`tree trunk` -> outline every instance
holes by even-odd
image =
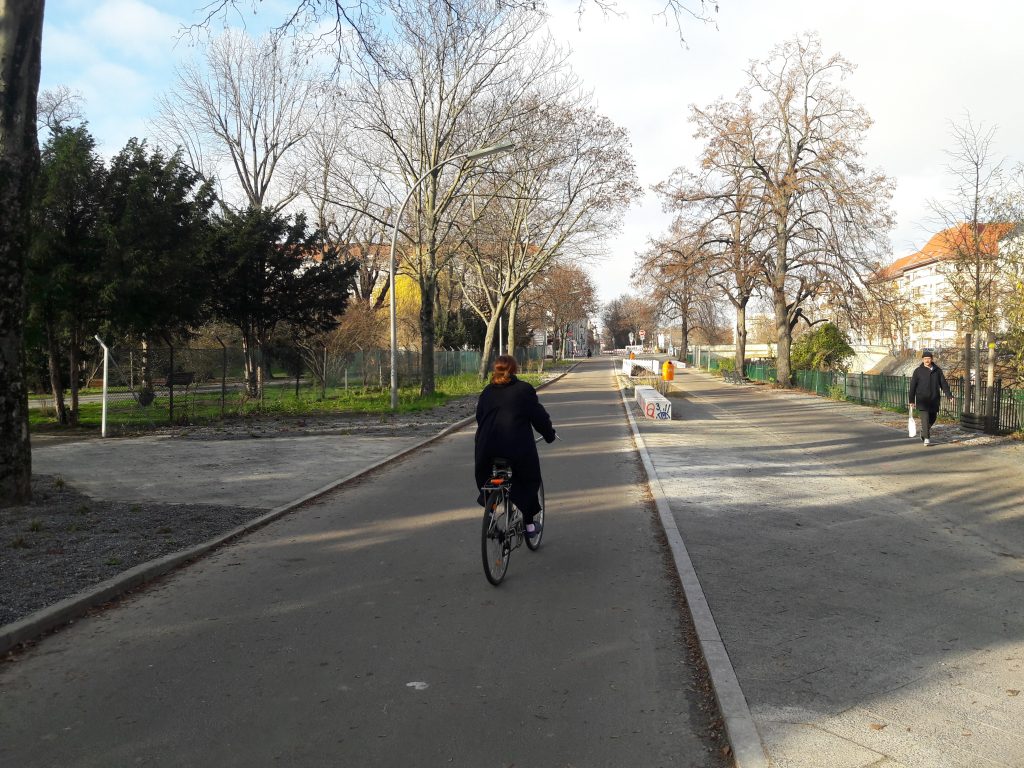
[[[254,354],[254,373],[255,377],[254,382],[255,390],[253,394],[257,396],[262,404],[264,397],[265,380],[264,375],[266,369],[265,362],[265,357],[266,341],[258,338],[253,350]]]
[[[984,415],[984,392],[982,386],[981,366],[982,356],[982,336],[979,323],[976,327],[975,340],[975,390],[977,402],[974,412]]]
[[[773,269],[771,281],[773,304],[776,326],[776,385],[788,389],[791,385],[791,368],[790,355],[792,335],[786,289],[788,242],[786,224],[789,219],[787,206],[785,212],[777,213],[776,228],[776,240]]]
[[[681,317],[681,349],[680,360],[684,362],[686,361],[689,347],[689,327],[688,316],[684,312]]]
[[[996,411],[994,399],[995,391],[995,377],[996,349],[995,336],[990,330],[986,335],[988,351],[987,372],[986,383],[987,381],[985,412],[986,417],[990,418],[996,415]]]
[[[508,328],[507,331],[507,342],[506,347],[508,354],[515,355],[516,341],[515,327],[518,304],[518,298],[510,299],[508,304],[507,319]]]
[[[150,363],[150,345],[148,336],[143,336],[140,343],[141,349],[140,372],[140,390],[153,390],[152,369]]]
[[[965,413],[975,413],[973,405],[973,386],[971,376],[971,364],[972,334],[968,332],[964,338],[965,342],[964,349],[964,389],[963,396],[964,400],[962,410]]]
[[[736,306],[736,321],[735,330],[736,334],[735,353],[735,370],[740,377],[745,377],[746,373],[745,368],[745,352],[747,340],[746,317],[746,309],[745,305]]]
[[[496,312],[489,320],[487,324],[479,369],[479,373],[481,381],[486,380],[489,367],[490,356],[494,346],[493,341],[495,335],[495,331],[500,315]]]
[[[255,397],[259,395],[261,390],[260,385],[260,375],[262,366],[257,357],[256,351],[257,345],[250,337],[243,333],[242,338],[244,370],[247,394],[251,397]]]
[[[58,423],[62,425],[68,424],[68,415],[64,397],[64,385],[61,366],[62,362],[56,330],[48,311],[45,321],[45,326],[47,341],[48,365],[51,390],[54,398],[54,402]]]
[[[31,452],[23,338],[25,309],[25,261],[30,233],[29,218],[32,185],[38,166],[38,147],[36,129],[36,102],[40,75],[41,43],[44,9],[44,0],[6,0],[0,8],[0,375],[0,507],[26,503],[31,499]]]
[[[434,300],[437,288],[435,279],[431,274],[420,278],[421,297],[419,318],[421,335],[421,396],[432,396],[435,390],[435,379],[434,352],[436,333],[434,322]]]
[[[776,326],[776,340],[777,344],[776,357],[776,382],[779,387],[787,388],[791,386],[790,352],[792,333],[789,318],[787,301],[785,295],[775,288],[773,301]]]
[[[71,426],[78,426],[79,420],[79,393],[80,385],[79,380],[80,366],[79,331],[76,324],[72,324],[69,348],[69,383],[71,402],[69,414],[69,422]]]

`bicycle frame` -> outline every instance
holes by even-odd
[[[499,505],[501,511],[492,516],[492,529],[502,514],[508,515],[508,523],[503,535],[505,539],[503,542],[510,552],[524,544],[525,534],[525,528],[521,511],[510,500],[512,472],[510,468],[503,468],[496,466],[492,470],[492,477],[488,484],[481,488],[486,500],[490,494],[496,491],[501,494]]]

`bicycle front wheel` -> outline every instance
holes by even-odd
[[[494,586],[500,585],[507,571],[511,550],[511,542],[509,536],[509,506],[506,496],[500,491],[490,491],[485,497],[482,531],[482,552],[484,571],[487,580]]]

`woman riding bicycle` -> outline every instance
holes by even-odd
[[[522,512],[527,535],[532,536],[539,532],[533,516],[540,511],[538,494],[542,479],[538,454],[533,436],[533,428],[550,444],[556,439],[556,433],[549,415],[540,403],[534,387],[516,377],[517,363],[511,355],[501,355],[495,360],[490,382],[479,395],[476,412],[477,429],[475,439],[475,476],[477,488],[483,487],[490,477],[494,459],[500,457],[510,461],[514,480],[511,492],[511,500]],[[484,500],[482,492],[477,501],[483,506]]]

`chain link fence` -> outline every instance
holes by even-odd
[[[261,407],[278,408],[287,398],[319,400],[351,390],[378,392],[390,389],[391,356],[388,348],[341,353],[307,348],[274,346],[252,361],[253,370],[247,371],[245,351],[237,345],[208,348],[121,344],[110,347],[107,386],[107,429],[113,433],[150,429],[163,425],[214,421],[247,411],[257,400]],[[88,364],[84,384],[79,393],[79,423],[85,427],[100,426],[103,403],[103,360],[101,351]],[[434,379],[479,374],[481,359],[480,350],[437,350],[434,354]],[[417,386],[422,380],[422,358],[419,352],[399,349],[395,359],[399,387]],[[524,370],[538,370],[544,358],[541,347],[517,349],[515,355]],[[33,407],[45,418],[53,414],[53,397],[33,398]],[[249,384],[257,379],[258,367],[263,389]]]

